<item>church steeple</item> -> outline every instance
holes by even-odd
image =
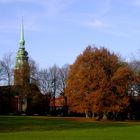
[[[20,47],[24,47],[25,43],[24,36],[24,29],[23,20],[22,18],[21,28],[20,41]]]
[[[14,72],[14,84],[17,85],[21,85],[26,82],[27,84],[29,81],[29,68],[28,57],[28,53],[25,49],[25,43],[24,36],[24,32],[23,19],[22,22],[20,36],[20,46],[16,54],[16,60]]]

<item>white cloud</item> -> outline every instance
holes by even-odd
[[[90,21],[86,23],[86,25],[97,28],[100,28],[105,26],[101,20],[93,20],[95,21]]]

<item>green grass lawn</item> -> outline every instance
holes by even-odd
[[[96,122],[80,121],[72,119],[60,118],[53,118],[45,117],[33,116],[35,117],[27,116],[0,116],[0,140],[139,140],[140,138],[140,125],[136,123],[123,123],[115,122],[117,123],[111,122]]]

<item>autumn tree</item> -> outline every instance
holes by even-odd
[[[114,119],[116,115],[116,114],[121,113],[125,111],[129,105],[129,98],[128,98],[126,90],[129,84],[133,78],[133,75],[131,71],[128,66],[123,64],[118,57],[118,56],[113,53],[109,52],[107,49],[102,47],[98,49],[99,48],[88,46],[83,53],[78,56],[74,64],[70,67],[67,84],[67,88],[66,89],[69,107],[70,110],[74,112],[85,113],[87,117],[91,114],[93,113],[100,119],[104,116],[102,115],[111,116],[108,114],[113,114]]]

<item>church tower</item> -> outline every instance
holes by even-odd
[[[16,61],[14,71],[14,85],[22,85],[29,84],[29,78],[30,80],[29,76],[30,78],[29,69],[28,57],[28,53],[25,49],[25,44],[24,35],[24,31],[23,20],[22,23],[21,28],[20,43],[19,42],[20,46],[16,54]]]

